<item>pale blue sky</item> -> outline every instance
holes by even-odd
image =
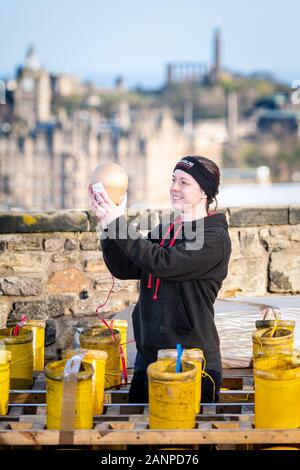
[[[164,77],[164,66],[169,61],[202,61],[210,65],[212,50],[212,32],[217,17],[222,18],[222,31],[223,45],[222,62],[226,67],[243,72],[261,70],[269,71],[289,81],[300,79],[299,41],[300,21],[300,2],[295,0],[197,0],[106,0],[0,0],[0,76],[13,75],[16,65],[22,63],[27,45],[32,41],[36,44],[42,64],[53,72],[65,71],[79,74],[83,77],[97,78],[98,82],[106,83],[119,73],[127,77],[129,85],[139,82],[150,85],[160,84]]]

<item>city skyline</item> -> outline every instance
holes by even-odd
[[[160,86],[165,78],[165,66],[167,62],[186,61],[197,61],[212,64],[212,34],[216,23],[220,23],[222,31],[222,66],[243,73],[259,71],[270,72],[287,83],[300,78],[294,59],[297,55],[297,20],[300,7],[294,0],[280,1],[275,4],[268,0],[261,2],[254,0],[250,6],[244,1],[214,2],[208,6],[202,1],[188,0],[184,5],[176,1],[145,3],[142,8],[136,0],[129,0],[125,5],[117,0],[107,3],[90,0],[83,5],[80,0],[65,0],[63,5],[56,0],[39,3],[29,0],[25,5],[19,0],[13,0],[8,4],[1,4],[1,17],[5,19],[0,30],[0,47],[1,53],[0,78],[13,77],[17,66],[24,63],[25,52],[30,43],[34,43],[43,66],[53,73],[64,72],[77,75],[82,79],[89,79],[101,85],[111,85],[116,76],[122,74],[130,87],[139,83],[145,86]],[[14,35],[10,34],[12,22],[14,26]]]

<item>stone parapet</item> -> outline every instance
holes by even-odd
[[[96,232],[96,221],[91,212],[85,211],[66,210],[55,212],[33,212],[27,213],[5,212],[0,213],[0,326],[4,327],[7,321],[15,321],[24,313],[30,318],[41,318],[47,320],[47,357],[56,357],[57,351],[71,345],[77,324],[83,325],[95,319],[96,308],[105,302],[111,289],[112,291],[109,299],[101,311],[107,319],[130,304],[137,301],[139,289],[138,281],[131,280],[113,280],[104,263]],[[219,297],[229,297],[237,295],[258,296],[270,293],[295,294],[300,293],[300,206],[230,208],[220,209],[226,215],[229,225],[232,244],[232,252],[228,276],[223,285]],[[145,211],[140,214],[128,214],[129,221],[135,223],[143,234],[163,220],[165,224],[175,215],[169,211]]]

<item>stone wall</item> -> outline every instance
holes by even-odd
[[[96,222],[91,213],[71,210],[56,212],[28,213],[4,212],[0,213],[0,326],[19,318],[23,312],[30,318],[38,318],[47,320],[46,353],[49,359],[55,357],[58,351],[72,344],[76,326],[84,326],[96,320],[95,311],[97,306],[104,303],[112,286],[112,278],[103,261],[95,233]],[[229,269],[229,273],[220,293],[220,297],[229,297],[237,295],[264,295],[270,293],[296,294],[300,292],[300,206],[286,207],[269,207],[235,208],[223,209],[229,223],[233,249]],[[138,299],[138,283],[134,281],[115,280],[113,290],[108,301],[101,311],[108,318]],[[154,224],[169,217],[168,212],[145,212],[139,219],[141,229],[150,216]]]

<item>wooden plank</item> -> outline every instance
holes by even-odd
[[[18,430],[22,431],[23,430],[27,430],[32,429],[33,423],[34,422],[22,421],[24,422],[17,421],[19,422],[9,422],[8,424],[11,430]]]
[[[20,416],[19,421],[21,423],[27,423],[31,422],[33,431],[34,430],[42,430],[45,428],[46,424],[46,416],[44,415],[35,414],[33,415],[28,415]]]
[[[212,422],[210,421],[202,421],[204,422],[200,422],[196,423],[196,428],[199,429],[203,430],[207,430],[212,428]]]
[[[300,444],[300,429],[289,430],[237,429],[218,429],[204,430],[200,429],[188,430],[150,430],[146,429],[138,430],[122,430],[112,430],[103,436],[100,431],[92,430],[76,430],[73,434],[73,444],[78,445],[134,445],[138,444],[143,445],[176,445],[181,444],[185,445],[210,444]],[[14,431],[0,430],[0,445],[59,445],[59,431]]]
[[[101,423],[113,420],[128,421],[134,421],[138,422],[147,420],[147,414],[141,414],[135,415],[137,414],[121,415],[117,414],[115,415],[108,415],[110,416],[103,415],[99,415],[94,417],[94,423]],[[202,414],[196,416],[196,422],[218,420],[218,421],[227,420],[241,421],[241,414],[232,414],[228,413],[224,414],[217,414],[213,413],[209,415]],[[253,418],[253,413],[248,415],[244,415],[248,420]]]
[[[45,390],[46,387],[45,382],[45,378],[44,373],[41,372],[36,374],[35,379],[32,386],[32,390],[42,391]],[[27,414],[31,414],[36,413],[42,414],[44,413],[40,410],[42,409],[37,409],[34,407],[26,407],[24,412]],[[44,395],[44,400],[46,400],[46,395]]]
[[[243,384],[244,382],[242,377],[224,377],[222,383],[221,388],[229,389],[234,390],[239,390],[243,389]]]
[[[126,422],[118,421],[120,422],[114,421],[116,422],[107,422],[108,427],[115,430],[116,428],[117,430],[124,429],[130,430],[134,429],[135,425],[135,423],[133,422]]]
[[[27,392],[10,391],[10,403],[17,404],[25,403],[26,404],[45,404],[46,400],[45,380],[44,373],[38,373],[35,377],[32,389]],[[224,369],[222,387],[225,390],[221,390],[221,401],[228,401],[232,399],[225,396],[226,391],[233,390],[242,390],[245,388],[249,387],[247,380],[253,378],[253,369]],[[128,396],[129,386],[119,390],[106,390],[104,400],[107,404],[111,403],[120,404],[128,402]],[[19,409],[11,411],[11,414],[20,415],[24,412],[33,412],[33,410],[22,411]],[[133,370],[129,368],[129,381],[132,374]]]
[[[112,393],[108,391],[105,392],[104,397],[104,403],[108,404],[113,403],[127,403],[128,401],[128,395],[129,389],[126,389],[126,390],[122,392],[120,391],[115,391]]]
[[[109,391],[104,392],[107,403],[104,408],[104,414],[94,417],[94,430],[75,430],[69,444],[80,445],[90,445],[109,450],[112,446],[143,445],[192,445],[211,444],[226,445],[235,447],[258,444],[300,444],[300,429],[285,430],[261,429],[253,429],[253,411],[254,391],[250,384],[252,370],[225,370],[223,384],[227,385],[226,390],[221,390],[221,404],[202,404],[202,414],[196,415],[196,429],[188,430],[148,430],[148,405],[128,404],[128,389]],[[15,391],[10,395],[15,404],[22,404],[30,406],[12,406],[7,417],[0,417],[0,445],[59,445],[60,432],[44,429],[46,407],[42,406],[45,399],[45,389],[44,377],[41,373],[35,380],[34,389],[43,392],[38,394],[33,391],[19,393]]]
[[[237,390],[239,391],[227,391],[221,392],[220,397],[220,402],[223,403],[238,402],[242,402],[249,403],[254,402],[254,391],[252,390],[247,391],[243,391]]]
[[[29,393],[18,393],[17,391],[11,392],[9,400],[10,406],[22,404],[43,405],[46,403],[46,390],[41,390],[37,392],[33,391]],[[248,390],[235,389],[221,390],[220,395],[220,402],[225,403],[235,401],[253,402],[254,398],[254,392],[252,388]],[[111,397],[107,394],[106,397],[107,401],[104,403],[104,407],[108,407],[110,405],[124,405],[124,408],[128,402],[128,391],[119,396],[115,394]],[[130,406],[134,406],[131,403]],[[119,397],[121,399],[118,401]]]
[[[240,425],[240,423],[236,421],[223,421],[225,422],[218,421],[220,422],[213,422],[211,423],[212,427],[212,429],[239,429]]]
[[[16,391],[10,392],[9,397],[9,403],[20,404],[25,403],[23,404],[30,403],[37,403],[42,404],[46,403],[46,390],[42,390],[42,393],[19,393]]]
[[[37,392],[32,391],[29,393],[19,393],[16,391],[10,393],[9,400],[10,404],[46,404],[46,390],[41,390]],[[253,389],[246,390],[236,389],[231,389],[227,390],[221,390],[220,395],[220,402],[229,402],[233,400],[240,401],[253,401],[254,397],[254,393]],[[128,391],[125,393],[112,395],[108,394],[105,395],[105,401],[104,406],[108,406],[111,404],[128,404]]]

